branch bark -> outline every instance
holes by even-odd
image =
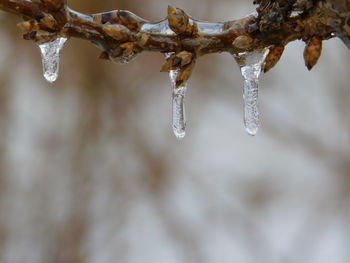
[[[238,20],[219,23],[202,22],[193,19],[180,9],[169,7],[167,18],[159,23],[151,23],[139,17],[128,11],[120,10],[97,14],[83,14],[70,9],[64,0],[36,0],[32,1],[20,0],[0,0],[0,9],[13,13],[23,18],[25,22],[18,24],[25,32],[24,38],[40,42],[51,41],[60,36],[81,38],[92,42],[103,50],[100,58],[104,58],[121,63],[126,62],[142,51],[148,51],[178,54],[185,51],[192,54],[188,64],[175,63],[175,58],[179,63],[179,56],[173,56],[167,62],[168,66],[163,66],[163,71],[176,67],[181,69],[193,63],[197,57],[210,53],[227,52],[234,54],[256,50],[270,47],[272,52],[268,58],[266,71],[275,65],[282,54],[285,45],[294,40],[301,39],[308,43],[310,39],[322,41],[335,36],[340,37],[349,45],[350,27],[350,0],[266,0],[254,1],[258,4],[257,15],[251,15]]]

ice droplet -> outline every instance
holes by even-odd
[[[55,81],[56,81],[59,72],[60,52],[68,38],[60,37],[52,41],[48,42],[40,44],[39,43],[39,48],[41,52],[42,61],[43,69],[43,74],[46,80],[51,83]]]
[[[187,83],[185,83],[177,87],[176,82],[177,75],[179,74],[179,70],[170,70],[169,75],[171,83],[172,93],[172,125],[173,131],[176,137],[176,138],[180,140],[184,138],[186,134],[186,123],[185,102],[185,97],[187,89]],[[174,53],[165,53],[165,57],[168,58]]]
[[[268,48],[262,50],[250,52],[245,52],[234,55],[235,59],[240,67],[241,71],[244,81],[243,89],[244,107],[244,123],[246,130],[248,134],[253,136],[257,134],[260,124],[260,115],[258,105],[259,81],[259,77],[262,71],[263,66],[266,58],[269,52]]]

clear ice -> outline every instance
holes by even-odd
[[[167,19],[166,19],[156,23],[146,23],[142,25],[141,30],[143,32],[155,34],[175,35],[175,34],[171,29],[170,27]],[[224,23],[212,23],[203,21],[199,21],[191,19],[189,21],[192,26],[194,24],[192,23],[197,23],[199,33],[208,34],[213,34],[222,32],[224,27]]]
[[[43,69],[43,74],[46,80],[51,83],[55,81],[56,81],[59,72],[60,52],[68,38],[60,37],[53,41],[40,44],[39,43],[39,48],[41,52],[42,61]]]
[[[344,34],[340,33],[336,33],[335,35],[341,39],[346,46],[350,49],[350,38],[345,36]]]
[[[238,55],[234,55],[235,59],[240,67],[241,71],[244,81],[243,89],[244,107],[244,123],[246,130],[248,134],[253,136],[257,134],[260,124],[260,115],[258,105],[259,81],[259,77],[262,71],[263,66],[266,58],[269,52],[268,48],[262,50],[250,52],[239,53]]]
[[[224,23],[219,23],[221,22],[215,23],[208,22],[204,21],[201,21],[190,19],[190,24],[196,23],[198,28],[198,32],[204,34],[217,34],[223,31],[224,25]]]
[[[176,79],[179,72],[179,70],[170,70],[169,75],[171,83],[172,93],[172,125],[173,131],[176,137],[176,138],[180,140],[184,138],[186,134],[186,123],[185,102],[185,97],[187,89],[187,83],[184,84],[178,87],[177,87],[176,83]],[[168,58],[174,53],[166,53],[164,57]]]
[[[146,23],[141,26],[141,32],[151,33],[154,34],[158,34],[173,35],[175,34],[171,29],[169,26],[168,20],[164,20],[157,23]]]
[[[187,87],[186,83],[178,87],[177,87],[176,83],[176,79],[179,72],[178,70],[170,70],[169,74],[172,86],[172,125],[173,131],[176,137],[180,140],[184,138],[186,133],[186,124],[185,103],[185,97],[187,89]]]

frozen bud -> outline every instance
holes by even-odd
[[[22,30],[26,32],[35,31],[35,30],[39,30],[39,26],[37,22],[33,20],[29,20],[31,21],[25,21],[17,24],[18,27]]]
[[[193,53],[187,52],[188,51],[183,51],[179,53],[178,53],[173,60],[173,67],[182,67],[190,63],[191,63],[192,60],[194,56]]]
[[[143,22],[143,19],[128,11],[120,10],[118,10],[117,15],[119,20],[118,22],[122,24],[132,31],[139,31],[141,27],[141,22]]]
[[[124,26],[119,24],[115,24],[111,25],[104,25],[102,28],[106,34],[107,34],[111,37],[119,41],[122,40],[126,40],[130,37],[128,36],[132,33]]]
[[[107,52],[106,51],[102,51],[104,52],[101,52],[98,58],[104,60],[109,60],[109,56]]]
[[[159,71],[164,72],[170,72],[168,71],[172,70],[173,61],[176,55],[174,54],[170,55],[169,57],[167,57],[166,61],[162,66],[161,70]]]
[[[40,12],[36,12],[34,15],[35,20],[43,26],[53,30],[55,29],[57,25],[57,21],[56,20],[51,14]]]
[[[171,6],[168,6],[168,14],[167,18],[169,23],[169,26],[173,32],[174,31],[177,34],[181,35],[182,34],[188,34],[192,32],[192,28],[189,21],[189,16],[182,10],[178,8],[175,8]]]
[[[191,75],[195,65],[195,59],[193,59],[190,64],[189,64],[185,66],[180,69],[178,74],[176,78],[176,86],[179,87],[183,85],[187,82]]]
[[[130,62],[133,58],[135,58],[138,53],[138,51],[136,48],[135,44],[132,42],[127,42],[122,44],[110,52],[109,57],[112,61],[117,63],[120,64],[126,64]]]
[[[120,24],[126,27],[130,30],[136,32],[141,28],[141,23],[146,21],[141,18],[130,12],[125,10],[118,10],[114,11],[102,13],[92,15],[94,21],[97,23],[104,24]]]
[[[50,33],[46,31],[36,30],[38,31],[32,31],[27,33],[23,35],[23,38],[26,40],[33,40],[38,43],[40,44],[41,43],[49,42],[55,40],[57,37],[58,36],[54,33]]]
[[[280,59],[284,51],[284,46],[282,45],[278,45],[271,48],[270,47],[270,51],[265,61],[264,69],[264,73],[268,72],[268,71],[276,65]]]
[[[307,66],[308,70],[311,70],[317,63],[320,57],[322,50],[322,40],[319,38],[315,36],[313,36],[309,41],[307,44],[305,49],[304,54],[305,65]]]
[[[130,56],[132,54],[136,53],[135,47],[135,43],[131,42],[127,42],[120,45],[120,46],[123,50],[123,56]]]
[[[248,48],[252,45],[253,41],[253,40],[250,36],[242,35],[235,38],[235,39],[232,43],[233,46],[237,48],[242,49]]]
[[[161,71],[162,72],[166,72],[172,70],[176,70],[182,68],[187,65],[191,63],[194,59],[194,54],[190,52],[186,51],[182,51],[182,52],[175,54],[172,55],[168,58],[167,59],[166,63],[162,66]]]

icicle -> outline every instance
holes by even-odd
[[[246,130],[249,134],[253,136],[257,134],[259,128],[260,122],[260,117],[258,105],[259,79],[260,74],[261,74],[265,59],[269,52],[268,48],[262,50],[250,52],[245,52],[234,56],[237,62],[240,67],[242,75],[244,79],[243,93],[244,103],[244,123]]]
[[[173,131],[176,137],[180,140],[184,138],[186,134],[186,123],[185,102],[185,97],[187,89],[187,83],[182,84],[181,86],[177,87],[176,82],[177,75],[179,74],[179,70],[170,70],[169,75],[171,83],[172,93],[172,125]],[[165,57],[168,58],[174,53],[165,53]]]
[[[185,135],[186,124],[185,105],[185,98],[187,87],[186,83],[178,87],[177,87],[176,83],[176,79],[179,72],[178,70],[171,70],[169,74],[172,85],[172,123],[173,131],[178,140],[184,139]]]
[[[43,74],[45,78],[48,82],[52,82],[56,81],[59,72],[60,52],[63,47],[64,43],[68,40],[66,39],[68,38],[60,37],[53,41],[40,44],[39,45],[40,51],[41,51],[43,70]]]

